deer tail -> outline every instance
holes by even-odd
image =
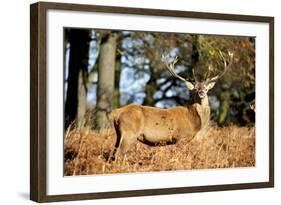
[[[118,122],[120,109],[116,109],[112,111],[108,114],[108,119],[113,123],[114,123]]]

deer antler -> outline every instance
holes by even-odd
[[[175,64],[178,60],[177,55],[175,58],[172,63],[168,63],[168,56],[166,55],[162,55],[162,59],[161,59],[164,63],[166,67],[168,70],[172,75],[173,76],[185,82],[186,85],[189,90],[193,90],[194,89],[194,85],[193,84],[182,77],[178,75],[175,71]],[[193,75],[195,82],[196,80],[194,72],[194,69],[193,71]]]
[[[228,52],[228,57],[229,55],[228,63],[227,61],[223,55],[221,51],[219,51],[220,56],[223,60],[224,64],[224,69],[222,73],[214,77],[210,78],[207,79],[209,83],[212,82],[216,81],[224,75],[230,67],[232,63],[233,59],[233,54],[232,52]]]
[[[162,55],[161,61],[162,59],[162,61],[165,65],[168,70],[171,74],[173,76],[183,81],[188,82],[187,80],[180,76],[175,72],[175,64],[177,63],[178,59],[177,55],[172,62],[173,63],[168,63],[168,55]]]
[[[211,72],[211,65],[209,65],[208,68],[207,73],[205,79],[206,81],[209,77]]]
[[[255,113],[256,111],[255,104],[253,102],[251,105],[250,103],[250,107]]]
[[[194,68],[192,69],[193,77],[195,82],[198,82],[198,80],[197,80]]]
[[[168,63],[168,56],[162,55],[162,59],[161,59],[164,63],[169,72],[176,78],[177,78],[185,82],[186,85],[189,90],[193,90],[194,89],[194,85],[190,82],[185,79],[177,74],[175,71],[175,64],[178,60],[177,55],[175,58],[172,63]],[[193,75],[195,80],[196,81],[194,73],[194,69],[193,71]]]

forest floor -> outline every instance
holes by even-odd
[[[255,127],[240,127],[234,126],[222,127],[210,126],[204,133],[190,141],[182,139],[175,144],[163,146],[151,146],[138,142],[127,152],[126,157],[122,160],[117,156],[116,160],[110,163],[106,161],[114,147],[115,139],[115,134],[113,129],[106,129],[98,132],[87,128],[76,129],[66,132],[64,140],[64,172],[65,176],[99,174],[112,173],[139,172],[181,170],[220,168],[247,167],[251,167],[255,166]]]

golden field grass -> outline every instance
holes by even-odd
[[[247,167],[255,166],[255,127],[240,127],[234,126],[222,127],[210,126],[198,136],[189,142],[184,139],[179,140],[176,144],[161,146],[151,146],[138,142],[128,151],[124,160],[118,158],[114,161],[110,163],[106,162],[109,156],[114,147],[115,139],[115,134],[113,129],[105,129],[98,132],[87,128],[77,128],[71,131],[66,131],[64,142],[64,174],[68,176],[77,175],[103,174],[110,173],[139,172],[159,171],[182,170],[199,169],[222,168]]]

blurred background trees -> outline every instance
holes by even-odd
[[[85,82],[87,74],[88,59],[89,47],[89,43],[90,39],[88,30],[71,29],[65,31],[65,40],[69,42],[66,45],[65,50],[68,50],[67,54],[68,66],[64,69],[67,76],[67,80],[65,83],[66,90],[65,111],[65,127],[68,127],[72,121],[81,122],[82,118],[83,119],[86,112],[86,108],[87,104],[86,100],[87,90],[86,82]],[[71,49],[68,48],[70,43]]]
[[[215,75],[223,70],[223,62],[219,53],[226,55],[230,51],[234,53],[234,62],[228,73],[216,83],[215,88],[209,92],[209,99],[212,110],[212,120],[221,126],[230,124],[249,125],[255,123],[255,115],[250,106],[255,101],[255,37],[225,36],[167,33],[99,30],[65,29],[65,127],[68,127],[74,120],[78,125],[86,119],[90,119],[89,121],[94,128],[99,128],[105,125],[107,121],[107,114],[113,109],[132,103],[165,108],[181,105],[191,104],[192,100],[184,84],[170,75],[166,70],[161,60],[162,54],[169,54],[172,60],[177,55],[179,60],[176,66],[177,72],[182,76],[192,81],[192,67],[196,74],[201,81],[208,75]],[[210,71],[206,68],[210,67]]]

